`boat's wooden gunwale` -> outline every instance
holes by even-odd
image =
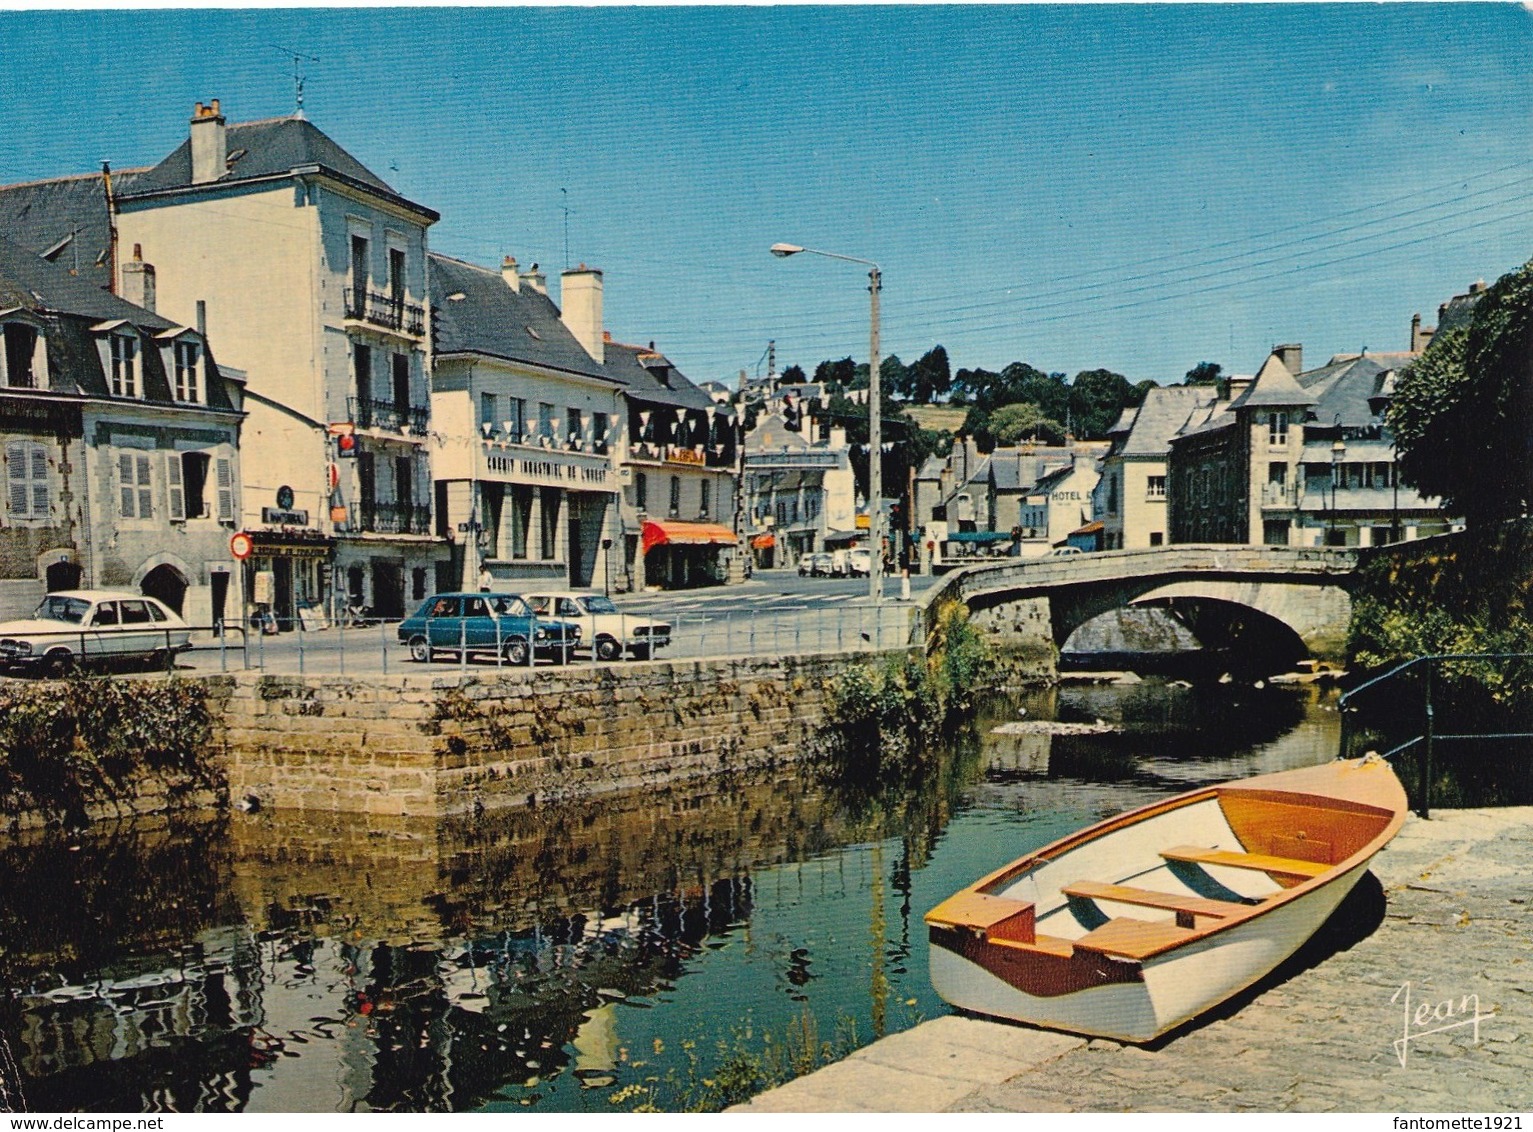
[[[1051,861],[1073,849],[1149,819],[1218,797],[1227,789],[1232,793],[1375,816],[1389,816],[1378,833],[1345,859],[1328,866],[1326,871],[1271,895],[1242,911],[1191,929],[1191,933],[1157,947],[1147,947],[1134,957],[1142,964],[1253,921],[1314,892],[1371,858],[1396,835],[1405,818],[1405,805],[1387,806],[1383,792],[1378,792],[1379,805],[1374,803],[1372,790],[1367,801],[1344,794],[1324,794],[1301,788],[1290,790],[1248,784],[1259,780],[1240,780],[1235,783],[1206,787],[1131,810],[1062,838],[991,873],[961,891],[981,892],[1011,882],[1032,868]],[[1303,778],[1306,773],[1335,767],[1334,763],[1285,774]],[[1008,941],[1007,947],[1026,951],[1030,945]]]

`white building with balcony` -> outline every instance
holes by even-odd
[[[100,283],[131,297],[152,277],[157,312],[220,343],[220,360],[248,374],[240,528],[251,535],[255,554],[245,562],[247,591],[287,626],[303,607],[362,603],[384,616],[397,615],[434,586],[434,568],[446,549],[430,523],[429,399],[427,375],[426,232],[438,214],[401,196],[301,115],[228,124],[216,100],[195,107],[186,141],[156,165],[105,181],[93,175],[0,189],[0,219],[16,225],[34,251],[94,263],[97,242],[105,265]],[[123,263],[118,249],[138,248],[139,257]]]
[[[450,585],[474,589],[484,568],[499,582],[536,582],[546,586],[606,589],[618,582],[622,564],[618,473],[614,458],[621,436],[624,408],[621,385],[567,326],[535,264],[525,272],[508,256],[499,272],[435,254],[430,259],[432,302],[437,312],[432,398],[433,450],[438,524],[452,548]],[[570,271],[562,279],[565,306],[590,306],[591,271]]]

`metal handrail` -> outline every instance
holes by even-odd
[[[1350,758],[1352,741],[1351,713],[1357,711],[1356,700],[1362,693],[1384,685],[1420,665],[1425,667],[1423,698],[1423,731],[1399,744],[1381,756],[1388,760],[1421,744],[1422,756],[1418,771],[1418,816],[1430,818],[1434,743],[1442,742],[1494,739],[1533,739],[1533,731],[1440,734],[1435,731],[1436,716],[1433,694],[1434,676],[1440,662],[1486,660],[1492,661],[1533,660],[1533,652],[1513,653],[1461,653],[1424,655],[1401,663],[1349,690],[1339,698],[1337,707],[1341,724],[1338,746],[1339,757]]]

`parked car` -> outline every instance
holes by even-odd
[[[98,590],[72,590],[47,594],[29,619],[0,623],[0,667],[39,670],[62,674],[79,665],[99,667],[130,661],[148,661],[169,668],[177,654],[189,647],[190,628],[180,617],[153,598],[131,592]]]
[[[843,577],[849,574],[848,551],[844,549],[839,549],[830,553],[830,567],[828,571],[829,575],[835,577]]]
[[[1065,545],[1052,548],[1047,555],[1050,557],[1062,557],[1078,555],[1084,553],[1081,548],[1071,545]]]
[[[569,661],[581,637],[580,626],[563,620],[538,617],[519,594],[487,592],[440,593],[426,600],[415,613],[397,625],[398,642],[408,646],[413,661],[430,662],[438,655],[488,654],[500,657],[508,666],[528,665],[530,658],[550,659],[558,665]]]
[[[626,650],[636,659],[647,659],[657,650],[671,644],[671,626],[668,622],[650,620],[621,611],[609,597],[599,593],[578,591],[555,591],[526,595],[526,600],[539,617],[553,617],[576,624],[581,628],[587,653],[594,647],[597,659],[608,661],[620,659]]]
[[[853,547],[847,553],[847,571],[850,576],[857,577],[867,577],[871,571],[871,551],[865,547]]]
[[[830,576],[832,571],[832,555],[824,552],[816,552],[803,555],[799,563],[799,575],[804,576]]]

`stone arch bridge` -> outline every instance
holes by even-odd
[[[1175,545],[1167,547],[1047,557],[974,565],[955,572],[930,591],[926,599],[928,618],[944,598],[965,602],[975,623],[991,632],[1008,651],[1054,657],[1076,629],[1101,614],[1132,605],[1166,606],[1209,647],[1238,647],[1289,654],[1287,660],[1305,656],[1340,660],[1351,614],[1350,589],[1358,561],[1355,550],[1236,545]]]

